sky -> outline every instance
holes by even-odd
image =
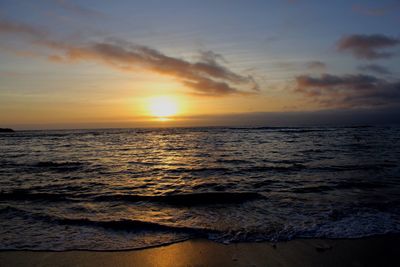
[[[154,1],[66,0],[0,0],[0,126],[21,129],[115,127],[213,126],[221,125],[250,126],[286,126],[320,124],[353,124],[400,123],[400,0],[331,1],[285,0]]]

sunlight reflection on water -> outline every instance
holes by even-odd
[[[57,131],[31,131],[0,135],[0,187],[0,240],[3,248],[58,249],[73,248],[106,249],[134,248],[174,241],[195,236],[201,236],[224,242],[244,240],[283,240],[295,237],[352,237],[400,231],[399,183],[400,129],[392,127],[367,127],[363,128],[261,128],[255,129],[205,128],[132,129]],[[68,242],[59,240],[59,236],[68,236]],[[346,225],[352,225],[351,229],[346,229]]]

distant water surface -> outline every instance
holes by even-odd
[[[314,128],[197,128],[28,131],[0,134],[0,249],[34,249],[67,250],[71,249],[116,250],[146,247],[168,243],[194,237],[204,237],[221,242],[283,240],[301,237],[350,238],[389,233],[400,233],[400,127],[362,127]]]

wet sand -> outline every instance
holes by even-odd
[[[261,243],[240,243],[226,245],[203,239],[196,239],[159,247],[137,250],[112,252],[82,251],[51,252],[39,251],[0,251],[0,267],[11,266],[15,267],[24,266],[83,266],[87,267],[116,266],[120,267],[125,266],[171,266],[175,267],[182,266],[249,266],[400,266],[400,235],[387,235],[385,236],[373,237],[358,239],[342,239],[338,240],[322,239],[300,239],[274,244],[265,242]]]

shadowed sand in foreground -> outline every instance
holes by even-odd
[[[300,239],[287,242],[281,242],[274,245],[270,243],[242,243],[226,245],[202,239],[196,239],[160,247],[129,251],[109,252],[83,251],[51,252],[17,251],[0,251],[0,266],[91,266],[95,267],[106,266],[205,266],[397,266],[400,261],[400,235],[388,235],[384,236],[356,239],[331,240],[327,239]]]

